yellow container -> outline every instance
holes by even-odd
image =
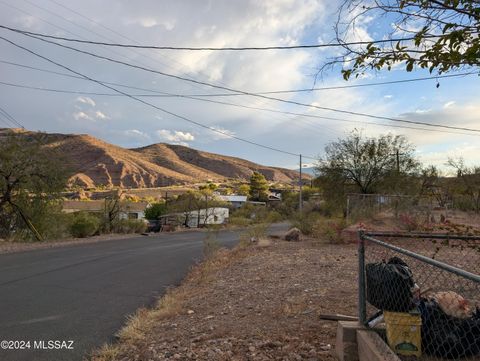
[[[401,313],[384,311],[384,317],[386,325],[387,340],[389,345],[396,354],[421,357],[421,326],[422,324],[421,317],[418,311],[407,313]]]

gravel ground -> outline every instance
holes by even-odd
[[[342,245],[322,244],[306,241],[295,243],[280,241],[261,241],[260,244],[230,251],[220,251],[213,260],[195,268],[181,286],[173,291],[156,310],[141,311],[120,334],[120,340],[116,345],[104,349],[94,360],[317,360],[334,360],[334,344],[337,322],[319,320],[319,313],[329,313],[356,314],[356,280],[357,266],[355,245]]]

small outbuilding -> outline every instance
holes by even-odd
[[[236,209],[241,207],[247,203],[247,196],[237,195],[221,195],[223,196],[218,196],[219,199],[226,202],[230,203],[232,207]]]

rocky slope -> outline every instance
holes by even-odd
[[[298,172],[281,168],[263,166],[243,159],[204,152],[183,146],[161,143],[134,149],[126,149],[103,141],[89,135],[65,134],[42,134],[16,129],[15,133],[20,136],[39,138],[44,146],[54,149],[56,154],[60,154],[69,170],[71,184],[87,188],[91,188],[101,186],[114,186],[138,188],[166,186],[170,185],[196,183],[209,180],[216,181],[223,181],[227,179],[248,179],[254,170],[264,174],[268,180],[288,183],[298,179]],[[0,129],[0,137],[9,134],[11,130]]]

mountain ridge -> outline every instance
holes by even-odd
[[[11,134],[30,137],[37,135],[41,136],[43,146],[51,148],[61,154],[66,166],[69,170],[69,185],[85,188],[93,188],[101,186],[111,187],[116,186],[124,188],[147,188],[190,184],[208,181],[225,181],[231,179],[247,180],[254,171],[259,171],[270,181],[289,183],[298,181],[299,173],[293,170],[261,165],[254,162],[236,157],[207,152],[184,146],[165,143],[158,143],[136,148],[125,148],[107,142],[87,134],[40,133],[21,129],[0,129],[0,136]]]

